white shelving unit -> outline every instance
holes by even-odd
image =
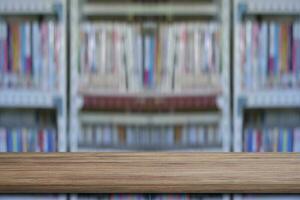
[[[199,124],[217,124],[222,134],[222,146],[217,149],[207,149],[207,151],[230,151],[231,131],[230,94],[230,34],[230,0],[205,1],[181,2],[163,2],[158,3],[138,2],[108,2],[81,0],[71,0],[70,5],[71,61],[70,96],[71,101],[70,106],[70,147],[71,152],[84,151],[99,151],[98,149],[79,146],[79,134],[84,123],[104,124],[108,123],[113,124],[130,125],[134,124],[141,125],[167,125],[196,123]],[[122,17],[122,19],[131,19],[135,16],[142,17],[154,17],[165,16],[171,19],[174,16],[180,17],[203,16],[208,17],[219,22],[221,26],[221,55],[221,62],[222,72],[220,81],[221,91],[216,94],[217,96],[216,102],[217,106],[217,110],[211,111],[175,113],[169,112],[140,113],[117,112],[112,113],[93,110],[88,112],[83,110],[85,98],[80,89],[81,81],[79,71],[79,41],[80,25],[82,21],[90,18],[99,19],[114,16]],[[138,97],[141,102],[150,98],[154,98],[156,102],[160,102],[160,98],[191,96],[197,96],[196,92],[189,93],[187,90],[182,93],[175,91],[165,92],[134,92],[126,91],[116,92],[110,91],[102,93],[88,91],[84,91],[86,95],[96,95],[101,99],[101,95],[105,97],[121,97],[125,98]],[[124,151],[124,149],[103,149],[102,151]],[[211,95],[212,91],[199,94],[203,96]],[[222,199],[229,199],[229,195],[224,195]],[[194,151],[196,150],[187,148],[183,151]],[[70,199],[77,199],[77,195],[73,195]]]
[[[252,91],[248,91],[242,88],[241,85],[243,78],[241,74],[240,58],[239,43],[240,38],[239,34],[243,16],[250,15],[266,15],[279,16],[291,15],[300,16],[300,2],[296,0],[289,0],[285,1],[275,0],[264,0],[260,1],[254,0],[234,0],[234,151],[238,152],[242,152],[243,113],[245,109],[261,108],[264,109],[288,108],[292,109],[300,107],[300,92],[299,88],[283,89],[264,89]]]
[[[55,109],[57,114],[56,121],[58,136],[58,151],[63,152],[67,150],[66,132],[67,124],[67,120],[66,97],[67,99],[66,83],[67,60],[66,53],[66,39],[67,17],[67,0],[0,0],[0,17],[18,17],[27,16],[31,17],[38,16],[55,16],[61,25],[61,51],[59,55],[59,60],[60,66],[58,76],[59,87],[53,91],[47,91],[36,89],[8,89],[0,88],[0,108],[5,109],[34,109]]]
[[[119,16],[125,17],[132,16],[140,16],[144,17],[151,16],[174,16],[207,16],[212,17],[220,22],[222,34],[222,70],[221,81],[222,91],[218,94],[217,101],[218,110],[216,113],[220,116],[218,122],[223,138],[223,148],[219,151],[230,151],[230,91],[229,50],[230,44],[229,40],[230,12],[230,4],[228,0],[224,1],[202,1],[190,3],[138,3],[128,2],[121,5],[118,3],[92,2],[81,0],[73,0],[71,4],[70,30],[71,34],[71,74],[70,95],[72,102],[70,105],[70,131],[71,151],[78,151],[78,132],[83,121],[97,121],[98,123],[107,122],[125,122],[128,124],[139,122],[145,122],[154,118],[158,121],[163,118],[165,123],[176,119],[176,122],[180,122],[184,123],[188,121],[206,122],[211,120],[211,115],[201,114],[193,114],[185,113],[184,117],[160,114],[152,114],[150,119],[148,115],[138,115],[139,121],[135,120],[137,116],[120,113],[111,115],[106,113],[97,112],[97,113],[82,112],[84,97],[80,92],[80,76],[77,70],[79,66],[78,60],[79,44],[79,27],[82,20],[91,17],[96,17]],[[131,96],[142,98],[152,97],[154,98],[175,96],[178,97],[186,95],[184,94],[172,92],[156,93],[151,92],[143,93],[121,92],[114,93],[112,92],[101,93],[100,95],[120,96],[125,97]]]
[[[300,1],[294,0],[287,0],[283,1],[279,0],[233,0],[233,8],[234,16],[233,20],[234,32],[234,49],[233,53],[234,65],[233,75],[234,85],[233,91],[234,91],[233,97],[234,102],[233,113],[233,125],[234,129],[233,146],[235,152],[243,152],[243,131],[245,120],[244,118],[245,110],[260,109],[266,110],[279,109],[289,109],[294,110],[300,108],[300,92],[299,88],[280,89],[274,88],[269,89],[261,88],[254,90],[249,90],[242,88],[242,82],[244,78],[242,74],[241,57],[241,52],[239,48],[240,42],[240,31],[244,18],[250,17],[251,18],[258,16],[262,16],[269,19],[273,18],[278,20],[282,17],[300,17]],[[257,199],[276,199],[276,196],[264,196],[266,197],[259,196]],[[243,196],[239,195],[234,195],[234,199],[243,199]],[[255,199],[254,195],[249,198],[244,199]]]

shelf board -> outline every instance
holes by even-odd
[[[127,96],[117,95],[109,96],[103,96],[98,95],[96,96],[83,96],[83,110],[95,110],[120,111],[120,110],[127,111],[183,111],[188,110],[192,111],[203,110],[210,110],[218,108],[217,103],[217,95],[200,96],[196,95],[184,96],[175,96],[149,97]]]
[[[32,90],[12,89],[0,89],[0,107],[9,108],[9,107],[14,108],[46,108],[44,109],[51,108],[55,108],[56,104],[56,99],[59,99],[59,95],[55,93],[49,92],[45,92],[37,90]]]
[[[198,151],[204,151],[215,150],[222,151],[222,143],[209,144],[189,145],[166,145],[168,144],[160,145],[146,145],[148,144],[142,145],[97,145],[89,144],[79,143],[78,148],[87,150],[88,149],[99,151],[108,151],[112,150],[117,151],[164,151],[186,151],[184,150],[191,151],[191,150]]]
[[[85,123],[92,124],[90,123],[101,124],[107,124],[130,125],[167,125],[190,124],[216,124],[220,122],[221,117],[220,113],[214,112],[187,113],[183,113],[177,114],[179,113],[166,114],[160,113],[150,114],[144,113],[146,114],[132,114],[134,113],[126,114],[119,115],[121,114],[108,113],[102,114],[94,112],[83,112],[79,114],[80,123]]]
[[[249,92],[244,92],[240,95],[245,99],[245,107],[248,108],[299,108],[300,106],[300,89],[273,89],[271,90],[265,90]]]
[[[82,11],[83,15],[88,16],[125,16],[129,15],[150,16],[173,15],[180,16],[214,16],[218,14],[218,6],[213,3],[191,3],[187,4],[177,3],[171,2],[173,3],[125,3],[121,4],[115,3],[90,3],[83,5]]]
[[[278,193],[300,193],[300,173],[299,168],[300,164],[299,153],[288,154],[270,153],[191,153],[167,152],[163,153],[155,152],[133,153],[114,153],[58,153],[44,154],[40,153],[8,154],[0,154],[1,169],[0,174],[0,193],[96,193],[100,192],[105,193]]]
[[[55,8],[56,0],[25,0],[27,1],[21,0],[0,0],[0,15],[51,15],[56,13]]]
[[[300,2],[297,0],[241,0],[241,4],[240,4],[243,9],[243,7],[245,8],[244,12],[248,15],[295,15],[299,15],[300,11]]]

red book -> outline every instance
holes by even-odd
[[[256,152],[261,152],[263,148],[262,145],[262,131],[261,130],[257,130],[256,139],[256,145],[257,143],[256,147],[256,149],[257,147]]]
[[[44,148],[44,143],[43,140],[44,142],[43,137],[44,137],[43,130],[39,130],[38,136],[38,140],[39,152],[43,152]]]

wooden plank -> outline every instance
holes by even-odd
[[[0,192],[5,193],[114,193],[148,193],[152,192],[167,193],[176,193],[180,192],[191,193],[300,193],[300,154],[294,153],[289,154],[261,153],[256,154],[238,153],[177,153],[173,152],[165,153],[145,152],[147,153],[61,153],[45,154],[39,153],[7,154],[0,154]]]

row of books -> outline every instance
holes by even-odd
[[[177,126],[131,126],[123,127],[104,125],[88,125],[86,124],[82,126],[82,131],[79,137],[79,144],[87,145],[94,146],[92,145],[101,146],[135,146],[148,147],[146,146],[155,147],[160,146],[169,147],[178,145],[185,146],[204,146],[209,145],[214,146],[222,144],[222,139],[218,127],[213,125],[209,126],[199,125]]]
[[[198,81],[200,85],[210,85],[209,81],[215,81],[220,71],[220,33],[218,24],[214,23],[198,23],[194,22],[178,23],[131,23],[85,22],[81,24],[80,45],[80,72],[82,75],[83,83],[104,88],[107,87],[115,89],[137,91],[144,89],[169,90],[174,89],[179,89],[184,85],[188,87],[199,87],[193,83]]]
[[[20,128],[8,128],[0,127],[0,152],[53,152],[57,151],[57,135],[55,129],[51,128],[26,128],[28,127]]]
[[[221,200],[223,196],[219,195],[205,195],[185,194],[110,194],[88,195],[84,194],[86,195],[79,195],[79,200]]]
[[[58,84],[58,78],[61,62],[61,29],[59,23],[53,20],[41,20],[43,21],[31,20],[18,21],[14,20],[8,21],[0,20],[0,86],[3,88],[34,88],[45,90],[51,90],[57,88]]]
[[[58,200],[62,199],[59,195],[41,194],[17,194],[19,195],[13,194],[1,194],[0,196],[0,200]]]
[[[300,128],[253,128],[249,127],[244,130],[244,151],[249,152],[300,152]]]
[[[263,88],[289,88],[300,87],[300,21],[289,22],[269,21],[257,21],[248,19],[241,25],[240,34],[240,47],[241,57],[242,81],[243,87],[250,90],[255,90]]]
[[[247,194],[249,195],[244,195],[240,198],[238,199],[245,200],[284,200],[298,200],[300,197],[299,195],[295,194],[263,194],[257,195],[259,194],[252,195],[254,194]]]

